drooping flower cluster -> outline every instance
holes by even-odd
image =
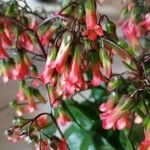
[[[8,139],[15,142],[23,138],[28,141],[36,143],[36,150],[47,150],[51,149],[68,150],[68,145],[60,128],[59,125],[64,126],[72,119],[78,124],[76,120],[69,110],[64,105],[66,99],[72,99],[73,95],[81,91],[89,89],[92,87],[98,87],[105,82],[109,96],[108,95],[107,101],[102,103],[99,108],[100,112],[100,118],[102,121],[102,128],[107,129],[121,130],[133,127],[133,122],[142,124],[145,120],[145,116],[149,114],[149,93],[150,79],[149,70],[150,56],[147,47],[147,39],[149,38],[150,24],[150,15],[148,10],[141,10],[141,5],[139,9],[139,1],[135,3],[124,0],[125,6],[120,23],[122,27],[124,36],[130,44],[128,44],[124,39],[120,40],[117,36],[115,24],[109,20],[107,16],[100,14],[98,16],[96,0],[89,0],[73,1],[67,0],[63,2],[65,5],[63,9],[49,17],[44,14],[40,15],[36,12],[31,11],[30,7],[25,2],[25,7],[20,6],[19,2],[15,0],[6,4],[0,13],[0,75],[2,75],[4,83],[10,80],[19,80],[19,89],[14,100],[9,103],[15,109],[18,116],[17,122],[14,127],[10,128],[7,132]],[[23,113],[32,112],[38,109],[37,103],[46,103],[45,97],[40,93],[40,86],[47,90],[48,100],[51,108],[50,113],[40,114],[32,119],[25,119],[22,117]],[[115,74],[112,69],[113,57],[117,55],[129,71],[124,72],[120,74]],[[141,144],[139,150],[149,150],[149,125],[147,124],[145,130],[145,139]],[[56,128],[62,138],[56,136],[55,133],[45,134]],[[36,61],[42,62],[39,67]],[[97,0],[102,4],[104,0]],[[150,3],[146,1],[143,6]],[[141,14],[139,10],[143,11]],[[29,18],[28,12],[31,16]],[[55,111],[59,110],[57,114]]]

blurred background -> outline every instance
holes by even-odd
[[[29,145],[23,141],[13,144],[7,140],[6,136],[5,136],[4,132],[7,128],[11,126],[11,124],[13,117],[14,113],[13,112],[10,108],[8,104],[10,99],[11,100],[14,97],[17,90],[17,86],[15,82],[14,81],[10,81],[6,84],[3,83],[1,79],[0,80],[0,121],[1,119],[0,128],[0,150],[31,150],[33,149],[31,145]],[[119,18],[121,7],[121,0],[116,0],[118,1],[112,0],[105,0],[104,5],[99,7],[98,9],[101,13],[102,14],[106,14],[112,21],[117,22],[117,21]],[[55,11],[60,9],[60,7],[56,1],[57,0],[26,0],[29,5],[33,9],[45,9],[49,11]],[[117,72],[122,72],[124,69],[121,65],[120,61],[116,59],[115,60],[113,67],[116,73]],[[40,111],[44,110],[46,109],[42,107],[46,107],[47,111],[49,109],[48,106],[41,106]],[[7,0],[3,0],[5,1]]]

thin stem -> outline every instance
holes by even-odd
[[[38,32],[34,32],[35,34],[35,36],[40,47],[42,52],[45,59],[47,58],[47,55],[43,46],[41,42],[37,33]]]

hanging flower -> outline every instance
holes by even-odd
[[[49,146],[49,144],[48,140],[44,139],[41,139],[35,146],[35,150],[51,150]]]
[[[23,137],[21,136],[20,135],[20,128],[19,128],[14,127],[10,128],[5,132],[7,136],[8,140],[9,140],[14,143],[15,143]]]
[[[70,70],[66,83],[66,87],[65,85],[66,90],[65,90],[67,94],[71,95],[72,94],[76,91],[77,88],[79,88],[80,90],[81,86],[79,86],[83,83],[81,83],[82,81],[81,77],[83,73],[81,71],[81,59],[82,61],[81,55],[82,51],[81,53],[82,48],[81,45],[77,45],[74,50],[74,52],[75,50],[74,55],[72,59]]]
[[[70,50],[71,45],[73,38],[73,36],[71,32],[65,32],[62,38],[63,38],[63,39],[60,46],[59,50],[57,54],[57,56],[54,63],[53,61],[49,66],[51,68],[56,68],[56,69],[58,73],[63,72],[63,69],[66,63]]]
[[[92,0],[86,0],[85,3],[86,18],[85,18],[87,29],[85,33],[85,35],[87,35],[90,40],[93,41],[97,39],[97,36],[102,36],[104,35],[101,25],[98,25],[97,22],[96,10],[94,1]]]
[[[75,48],[74,57],[73,55],[71,66],[70,72],[68,78],[68,82],[75,83],[77,82],[81,73],[81,51],[82,49],[80,45],[77,45]]]
[[[36,104],[34,100],[33,92],[32,88],[29,87],[26,91],[27,95],[28,104],[27,108],[28,112],[32,113],[33,112],[36,110],[37,110]]]
[[[20,81],[19,86],[19,90],[16,96],[18,97],[16,98],[20,101],[22,101],[26,99],[25,88],[26,84],[25,86],[25,81]]]
[[[45,65],[43,73],[39,75],[39,77],[44,84],[50,83],[53,84],[53,78],[52,80],[54,73],[54,68],[52,68],[48,67],[52,64],[50,63],[54,63],[55,59],[56,59],[57,49],[58,48],[54,47],[52,48],[51,49],[51,50],[47,58],[46,65]]]
[[[133,46],[138,45],[138,41],[141,36],[141,32],[140,27],[136,24],[134,22],[131,18],[130,20],[128,20],[125,22],[124,23],[122,26],[123,26],[123,32],[125,36],[129,41],[132,45]]]
[[[9,58],[6,62],[6,60],[2,60],[1,62],[1,66],[0,70],[1,68],[1,73],[3,76],[3,80],[5,83],[9,81],[10,80],[16,80],[16,78],[13,73],[14,66],[14,62],[13,59]]]
[[[23,80],[25,77],[26,76],[30,73],[30,62],[26,55],[25,54],[21,54],[16,56],[21,58],[18,59],[17,57],[18,61],[19,62],[16,61],[15,69],[14,70],[14,74],[16,77],[16,79],[21,80]]]
[[[94,86],[98,86],[103,82],[107,82],[106,79],[105,79],[100,71],[100,64],[98,56],[96,52],[94,52],[90,54],[91,67],[92,71],[92,77],[91,84]]]
[[[1,33],[0,34],[1,42],[3,47],[5,48],[9,47],[13,45],[13,43],[10,39],[6,34],[7,33],[3,32]]]
[[[0,59],[5,59],[9,57],[9,55],[7,53],[4,49],[1,43],[0,44]]]
[[[49,121],[47,115],[41,115],[41,116],[37,118],[36,122],[38,125],[38,127],[42,128],[40,129],[47,127],[49,125]]]
[[[61,110],[59,113],[59,115],[57,119],[58,124],[59,123],[63,126],[65,126],[69,121],[70,123],[70,120],[64,111]]]
[[[4,31],[7,37],[8,37],[14,41],[16,37],[13,31],[14,26],[12,25],[11,21],[6,20],[8,21],[3,22],[4,26]]]
[[[68,150],[67,143],[65,139],[63,138],[62,138],[59,143],[58,148],[58,150]]]
[[[100,117],[102,121],[102,125],[104,129],[109,129],[111,128],[121,130],[125,128],[126,127],[130,128],[130,124],[129,117],[131,112],[130,112],[134,104],[132,99],[126,95],[123,95],[120,100],[118,104],[115,106],[109,109],[104,112],[100,114]]]
[[[142,22],[140,23],[141,25],[145,30],[150,31],[150,13],[147,13],[144,18]]]
[[[115,106],[118,102],[118,94],[114,92],[112,92],[109,96],[107,100],[107,102],[101,104],[99,108],[100,111],[102,112],[111,111]]]

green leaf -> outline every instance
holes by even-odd
[[[78,150],[116,150],[108,143],[110,142],[107,142],[105,138],[101,136],[100,132],[97,132],[97,130],[88,130],[82,129],[78,127],[73,124],[66,130],[65,135],[66,139],[67,138],[69,145],[70,149],[73,150],[77,149]]]
[[[47,127],[43,129],[43,132],[47,134],[49,137],[55,134],[57,129],[54,123],[51,123],[51,124],[47,126]]]
[[[69,110],[73,116],[74,116],[78,124],[80,124],[83,128],[87,129],[91,129],[96,120],[99,120],[98,111],[98,107],[100,107],[91,102],[86,102],[82,104],[77,104],[79,103],[69,100],[71,101],[69,101],[65,104],[68,106]]]

